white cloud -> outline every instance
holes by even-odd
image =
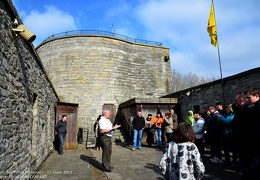
[[[147,30],[145,36],[149,39],[154,38],[154,40],[164,42],[162,44],[171,48],[171,63],[172,69],[176,69],[178,72],[185,73],[193,72],[202,76],[209,76],[220,77],[218,50],[210,44],[210,39],[206,30],[208,20],[211,1],[199,0],[198,1],[188,0],[184,1],[180,0],[173,1],[169,0],[150,0],[140,5],[136,10],[139,17],[140,24],[144,24]],[[258,46],[260,46],[260,42],[257,37],[260,32],[260,11],[257,11],[256,4],[260,4],[257,0],[250,2],[243,0],[238,1],[231,0],[231,2],[221,1],[215,1],[215,11],[217,23],[217,29],[219,36],[220,57],[222,67],[223,77],[229,76],[237,73],[243,71],[260,66]]]
[[[40,12],[35,10],[30,11],[28,15],[24,13],[21,14],[22,20],[23,18],[23,22],[32,32],[36,33],[36,39],[34,43],[36,45],[37,45],[50,36],[50,35],[59,33],[64,32],[68,30],[73,30],[77,29],[76,26],[75,20],[73,16],[58,9],[54,6],[45,6],[45,10],[44,12]]]
[[[57,1],[45,0],[40,3],[30,0],[24,0],[22,1],[14,0],[15,4],[21,9],[19,13],[22,18],[25,25],[34,32],[38,36],[33,44],[39,44],[50,35],[63,32],[67,30],[78,30],[77,28],[88,30],[98,30],[111,31],[111,25],[114,24],[114,32],[132,38],[161,42],[171,49],[171,66],[179,72],[184,73],[194,72],[199,75],[209,77],[220,77],[219,68],[218,49],[210,44],[210,39],[207,32],[207,25],[211,1],[205,0],[136,0],[131,1],[123,0],[115,0],[110,2],[92,1],[89,3],[83,0],[79,0],[71,5],[67,9],[67,3],[61,3]],[[260,46],[260,42],[258,36],[260,33],[260,13],[259,9],[260,5],[260,0],[219,0],[214,1],[221,61],[222,65],[223,77],[225,77],[260,66],[258,46]],[[42,10],[43,4],[51,4],[54,6],[46,6]]]

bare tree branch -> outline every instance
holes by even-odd
[[[201,77],[191,72],[190,71],[187,75],[183,75],[179,73],[174,69],[172,72],[173,88],[173,92],[176,92],[185,89],[193,87],[198,85],[203,84],[216,80],[216,78],[214,77],[210,78],[206,77]]]

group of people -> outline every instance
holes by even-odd
[[[260,93],[259,89],[254,88],[250,88],[244,92],[236,94],[233,104],[228,104],[224,108],[222,102],[216,103],[216,107],[213,106],[209,107],[208,112],[205,107],[203,112],[193,112],[192,110],[188,112],[188,116],[184,123],[186,123],[193,127],[193,131],[195,136],[195,146],[201,156],[203,156],[205,148],[204,147],[205,143],[210,149],[210,154],[211,156],[210,161],[217,164],[235,165],[242,172],[242,179],[260,179],[260,150],[258,142],[258,138],[260,134],[260,101],[259,99]],[[176,146],[171,143],[168,148],[168,154],[163,154],[170,159],[172,158],[169,154],[174,155],[176,151],[171,149]],[[162,168],[165,172],[165,162],[162,160]],[[173,142],[179,146],[178,140]],[[169,167],[172,172],[173,166]],[[222,157],[222,150],[224,153],[224,157]],[[176,158],[180,160],[181,156]],[[181,169],[181,165],[179,162],[179,166]],[[189,173],[193,173],[192,169]],[[200,170],[203,170],[202,165]],[[188,142],[192,142],[190,139]],[[182,124],[181,122],[178,127]],[[188,168],[187,166],[182,166]]]
[[[205,169],[201,157],[203,156],[205,148],[204,147],[205,144],[209,146],[211,155],[210,161],[218,164],[222,163],[236,165],[242,174],[242,179],[260,179],[260,150],[258,138],[260,134],[260,93],[259,89],[254,88],[250,88],[244,92],[236,94],[233,104],[227,104],[224,109],[222,102],[216,103],[216,107],[211,106],[207,111],[205,107],[203,113],[190,111],[189,110],[187,119],[179,124],[175,135],[172,142],[168,146],[160,162],[160,167],[166,176],[166,179],[200,179],[205,171]],[[224,152],[224,158],[221,153],[222,149]]]
[[[165,179],[198,179],[202,178],[205,172],[205,167],[201,158],[204,150],[203,140],[204,136],[204,121],[202,117],[200,112],[193,113],[193,111],[188,111],[188,117],[185,122],[178,123],[177,115],[174,113],[174,109],[170,109],[170,113],[165,113],[165,117],[163,119],[164,132],[167,139],[168,145],[165,150],[159,164],[159,167],[164,175]],[[156,143],[159,148],[163,144],[157,143],[157,138]],[[152,126],[156,120],[150,122]],[[156,135],[154,135],[160,139],[160,134]],[[158,116],[158,112],[156,117],[160,117],[161,115]]]
[[[201,132],[203,133],[204,121],[201,124],[201,114],[196,112],[195,115],[196,122],[194,122],[194,126],[192,126],[193,120],[189,122],[183,122],[179,124],[176,113],[174,113],[174,109],[170,109],[170,111],[166,113],[164,118],[161,113],[162,112],[157,112],[155,117],[152,117],[152,114],[148,114],[148,116],[145,121],[141,111],[138,111],[136,116],[133,119],[132,124],[134,131],[132,152],[137,148],[141,150],[142,143],[142,139],[143,131],[145,130],[147,134],[147,139],[146,141],[150,147],[154,142],[154,135],[156,140],[156,147],[161,150],[167,140],[168,145],[167,149],[163,155],[162,159],[160,161],[159,168],[163,171],[161,172],[165,175],[165,179],[200,179],[204,175],[205,169],[200,153],[200,149],[202,149],[203,145],[203,140],[197,141]],[[194,132],[198,132],[197,133],[196,137]],[[196,143],[198,146],[197,148]]]
[[[229,104],[224,108],[221,102],[217,103],[215,108],[214,106],[209,107],[208,111],[204,108],[202,113],[190,111],[188,113],[188,117],[185,121],[178,124],[177,116],[172,108],[164,117],[159,111],[154,118],[150,113],[146,119],[142,116],[142,112],[138,111],[132,122],[134,133],[132,150],[138,149],[142,149],[142,137],[144,129],[147,134],[147,143],[151,146],[154,142],[154,135],[156,139],[156,147],[161,148],[166,140],[164,138],[165,134],[168,144],[165,152],[163,155],[159,166],[167,179],[199,179],[203,176],[205,169],[202,159],[205,150],[204,145],[209,145],[211,156],[210,160],[214,163],[223,163],[221,151],[224,150],[224,160],[226,164],[231,162],[230,152],[232,155],[232,163],[238,164],[242,173],[242,179],[260,179],[260,148],[258,142],[258,137],[260,137],[260,90],[255,88],[251,88],[242,93],[238,93],[235,97],[233,104]],[[99,135],[99,140],[96,145],[99,151],[102,149],[102,163],[104,171],[111,172],[113,168],[110,163],[112,151],[112,144],[111,137],[115,129],[109,119],[111,112],[105,109],[102,114],[98,118],[95,124],[95,130]],[[67,116],[63,115],[61,120],[57,124],[56,129],[59,138],[60,144],[58,152],[62,155],[63,151],[62,149],[66,135],[66,124]]]
[[[136,116],[133,119],[132,124],[134,128],[133,150],[136,148],[141,149],[142,145],[142,138],[143,130],[148,128],[154,126],[154,130],[159,128],[161,131],[163,126],[165,131],[165,132],[168,143],[168,150],[163,156],[160,162],[160,168],[163,169],[163,173],[167,173],[166,177],[170,177],[172,179],[179,177],[191,179],[197,179],[203,176],[205,168],[200,157],[199,151],[195,144],[195,136],[193,128],[190,123],[183,122],[178,125],[177,120],[177,116],[172,108],[169,113],[166,113],[164,119],[159,112],[158,112],[156,117],[152,118],[152,117],[149,113],[148,117],[152,120],[145,121],[141,111],[138,111]],[[112,143],[111,138],[113,133],[115,129],[109,119],[111,112],[108,110],[104,110],[102,116],[99,117],[95,123],[96,125],[98,121],[98,128],[94,128],[99,130],[99,142],[102,149],[102,159],[103,171],[112,172],[113,167],[111,165]],[[162,146],[161,137],[163,133],[159,131],[156,136],[156,143],[157,147]],[[166,131],[168,127],[173,131]],[[149,126],[147,126],[147,122],[149,122]]]
[[[236,94],[233,104],[229,104],[224,109],[222,103],[217,103],[216,106],[218,107],[210,107],[209,109],[211,114],[205,123],[206,129],[205,139],[206,143],[210,146],[211,158],[210,160],[214,163],[223,163],[221,151],[222,149],[224,152],[224,163],[236,165],[242,173],[242,179],[260,179],[260,149],[258,143],[258,138],[260,134],[260,101],[259,99],[260,93],[259,89],[254,88],[250,88],[244,92]],[[230,155],[232,152],[232,160]]]
[[[171,142],[173,140],[174,134],[178,125],[178,122],[176,113],[174,113],[174,109],[171,109],[169,112],[165,113],[165,117],[162,116],[161,112],[157,112],[155,117],[152,117],[152,114],[148,114],[147,118],[146,119],[142,116],[142,112],[139,110],[136,115],[133,119],[132,124],[134,130],[132,151],[134,151],[136,148],[141,150],[143,133],[145,131],[147,135],[147,137],[146,141],[150,147],[153,143],[154,145],[154,138],[155,136],[156,147],[161,150],[167,139],[167,142]],[[166,135],[166,140],[165,138]]]

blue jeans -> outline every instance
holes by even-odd
[[[135,129],[134,128],[134,133],[133,144],[133,148],[136,148],[136,146],[139,148],[141,148],[142,144],[142,139],[143,129],[139,130],[139,131]]]
[[[67,134],[58,134],[59,143],[59,147],[58,152],[59,154],[63,154],[63,146],[65,141],[66,135]]]
[[[154,131],[156,139],[156,143],[157,147],[163,146],[162,145],[162,138],[161,140],[162,133],[162,129],[157,128],[159,129],[154,129]]]

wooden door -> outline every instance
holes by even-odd
[[[113,125],[115,122],[116,112],[116,108],[114,104],[104,104],[102,108],[102,111],[106,109],[106,110],[110,110],[111,113],[110,120],[112,123]]]
[[[66,105],[57,105],[56,110],[56,123],[60,120],[61,120],[62,115],[67,115],[67,131],[66,138],[63,149],[77,149],[77,109],[78,107]]]

